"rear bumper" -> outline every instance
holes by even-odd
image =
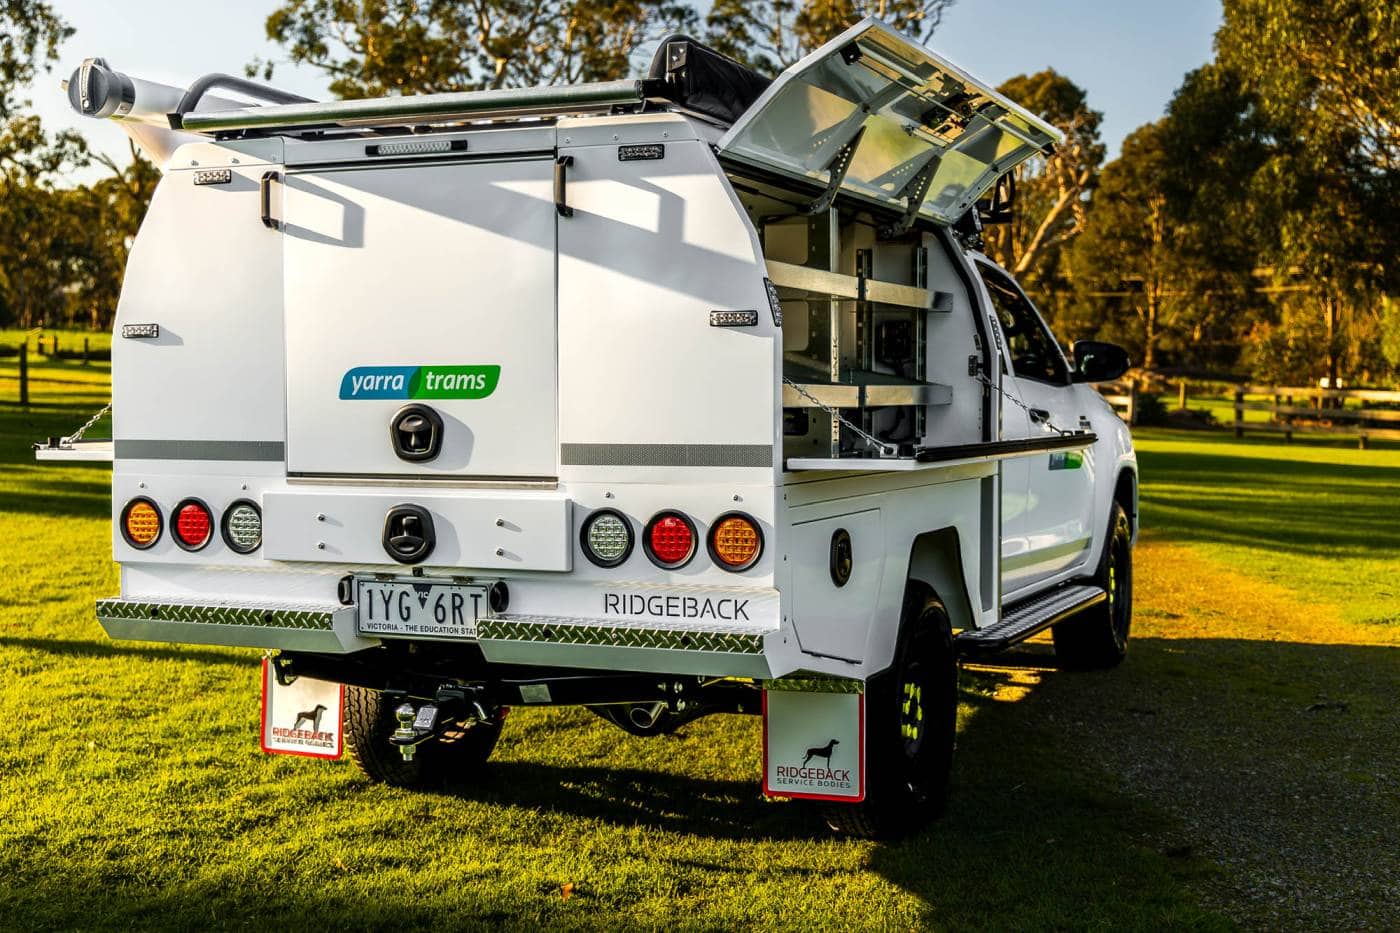
[[[280,603],[259,604],[206,600],[186,600],[118,597],[97,601],[96,617],[111,639],[173,643],[270,648],[340,654],[375,646],[378,641],[357,636],[353,608],[336,605]]]
[[[477,642],[486,660],[493,663],[767,679],[775,675],[766,650],[769,638],[780,637],[777,629],[711,624],[610,621],[547,615],[507,614],[479,621]],[[345,654],[377,646],[382,641],[357,635],[354,607],[331,604],[256,603],[119,597],[97,601],[96,616],[112,639],[174,643],[252,647],[326,654]]]

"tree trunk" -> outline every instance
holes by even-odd
[[[1328,288],[1323,297],[1326,323],[1327,345],[1326,350],[1328,387],[1334,389],[1339,388],[1338,382],[1340,361],[1338,349],[1337,334],[1339,322],[1340,304],[1334,291]]]
[[[1150,291],[1146,296],[1144,320],[1144,357],[1142,363],[1143,368],[1150,371],[1155,367],[1155,345],[1158,339],[1158,297]]]

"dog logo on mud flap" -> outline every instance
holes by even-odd
[[[823,746],[808,748],[802,766],[806,767],[813,757],[825,758],[829,768],[831,757],[835,746],[839,744],[838,740],[833,738]]]
[[[323,704],[317,704],[313,709],[298,713],[292,728],[293,732],[300,730],[303,723],[309,724],[311,733],[319,733],[322,717],[328,708]]]
[[[776,768],[776,776],[780,779],[798,786],[803,786],[819,791],[840,791],[852,787],[851,771],[847,768],[832,768],[832,760],[840,741],[832,737],[824,744],[807,748],[800,764],[779,764]],[[813,765],[813,759],[822,759],[821,763]]]

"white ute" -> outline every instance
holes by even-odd
[[[67,83],[76,110],[118,121],[165,170],[131,253],[114,329],[112,445],[56,442],[40,458],[112,456],[114,549],[122,594],[97,602],[97,617],[112,639],[264,647],[264,748],[333,757],[345,747],[370,778],[411,787],[478,780],[512,706],[584,705],[632,735],[656,736],[712,712],[763,715],[766,793],[825,801],[832,826],[865,836],[906,833],[942,809],[953,751],[959,658],[995,653],[1049,627],[1064,665],[1101,668],[1122,660],[1129,631],[1137,481],[1130,433],[1089,384],[1121,376],[1129,361],[1116,346],[1081,341],[1069,360],[1012,277],[979,254],[981,223],[1004,221],[1015,205],[1008,172],[1058,142],[1058,131],[882,23],[867,19],[770,81],[682,36],[663,42],[646,78],[582,85],[314,103],[221,74],[182,90],[134,79],[91,59]]]

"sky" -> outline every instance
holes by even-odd
[[[1101,130],[1112,159],[1125,135],[1160,116],[1185,73],[1212,59],[1212,38],[1221,21],[1220,0],[1177,0],[1169,5],[1154,0],[957,0],[929,45],[975,76],[995,85],[1014,75],[1053,67],[1086,89],[1090,105],[1106,114]],[[183,87],[206,72],[240,74],[252,58],[282,59],[281,49],[265,40],[265,16],[279,5],[273,0],[207,0],[195,5],[176,5],[164,0],[53,0],[55,8],[77,32],[63,47],[57,68],[35,81],[28,95],[48,129],[73,128],[84,134],[91,146],[124,163],[127,159],[126,137],[114,123],[79,117],[70,110],[58,83],[87,57],[103,56],[115,68],[151,80]],[[310,98],[327,98],[326,81],[317,70],[280,63],[272,84]],[[87,181],[104,171],[94,167],[74,180]]]

